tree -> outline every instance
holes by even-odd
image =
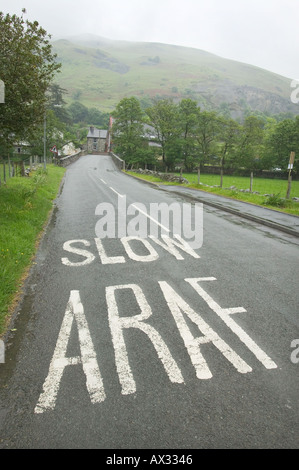
[[[71,117],[72,122],[75,123],[87,123],[88,121],[89,115],[89,111],[87,107],[81,103],[77,101],[75,101],[69,106],[68,106],[67,110]]]
[[[178,139],[180,135],[178,108],[170,99],[162,99],[157,101],[156,101],[154,105],[146,110],[147,115],[151,124],[155,130],[157,136],[157,140],[161,146],[163,164],[169,168],[173,167],[178,156],[176,148],[178,143]]]
[[[92,125],[98,126],[104,129],[108,127],[109,120],[110,114],[108,113],[101,112],[101,111],[94,107],[90,108],[88,112],[88,116],[89,124]]]
[[[47,101],[46,93],[56,73],[60,68],[61,64],[57,63],[55,54],[53,54],[50,42],[50,37],[44,29],[40,27],[37,21],[31,22],[15,15],[5,15],[0,11],[0,77],[5,85],[5,103],[1,105],[0,112],[0,143],[8,147],[16,140],[26,139],[33,136],[36,128],[43,120]]]
[[[271,126],[270,130],[267,133],[265,141],[265,149],[263,159],[268,168],[279,167],[286,170],[288,166],[290,154],[292,151],[299,152],[299,117],[296,117],[296,120],[286,119]]]
[[[67,90],[62,88],[57,84],[53,83],[48,87],[47,94],[48,100],[47,104],[47,108],[52,110],[60,121],[67,123],[71,122],[70,114],[68,112],[65,107],[66,103],[63,97],[63,95],[67,93]]]
[[[263,130],[264,124],[262,120],[255,116],[248,116],[241,127],[240,132],[240,137],[238,145],[238,166],[246,168],[252,170],[260,166],[260,156],[262,149],[263,137],[264,135]]]
[[[220,127],[221,127],[219,139],[221,143],[220,144],[220,148],[221,170],[220,186],[222,189],[223,183],[223,173],[225,165],[228,159],[233,160],[235,153],[235,148],[240,130],[240,127],[237,122],[232,119],[227,119],[221,116],[220,121]]]
[[[179,123],[181,131],[181,151],[184,163],[185,170],[192,172],[196,164],[197,147],[197,143],[194,137],[195,129],[197,122],[198,116],[200,109],[197,105],[196,101],[189,99],[183,99],[178,106],[178,113]]]
[[[143,113],[138,99],[134,97],[124,98],[117,105],[115,110],[112,114],[115,120],[112,131],[113,131],[113,143],[118,154],[125,160],[126,164],[132,164],[141,159],[142,148],[144,150],[144,140],[143,135],[144,131],[143,126]]]
[[[216,151],[216,146],[219,133],[220,125],[220,121],[218,116],[216,112],[203,111],[199,113],[197,119],[196,134],[195,136],[198,143],[200,152],[199,159],[199,164],[204,164],[208,160],[209,156],[213,155]]]
[[[52,109],[48,109],[46,113],[46,155],[48,158],[51,154],[50,149],[55,145],[59,151],[68,140],[65,136],[66,130],[65,124],[60,121]],[[39,155],[43,155],[44,149],[44,145],[43,141],[44,135],[44,128],[42,123],[41,125],[37,127],[34,138],[29,139],[31,150],[30,152],[32,156]]]

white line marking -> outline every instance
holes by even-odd
[[[153,218],[148,214],[142,210],[136,205],[135,204],[131,204],[131,206],[135,207],[136,209],[151,220],[158,225],[164,230],[168,232],[169,234],[170,230],[168,228],[163,225]]]
[[[100,178],[101,182],[102,181],[106,186],[107,184],[104,180]]]
[[[125,197],[125,195],[122,195],[119,193],[113,188],[109,186],[110,189],[114,192],[120,197]]]

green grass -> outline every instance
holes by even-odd
[[[65,98],[68,104],[77,99],[83,104],[89,107],[95,106],[104,111],[111,111],[123,97],[135,95],[143,97],[153,97],[159,95],[171,96],[176,99],[189,96],[202,101],[205,96],[208,103],[217,103],[216,92],[224,85],[226,90],[227,102],[231,102],[235,95],[235,87],[247,85],[265,93],[263,99],[268,99],[269,93],[273,93],[289,102],[290,90],[289,79],[256,67],[230,60],[193,48],[151,43],[130,43],[118,41],[103,41],[100,37],[93,40],[79,45],[65,40],[53,41],[54,52],[58,53],[58,61],[62,63],[62,68],[57,77],[58,84],[69,91]],[[117,63],[125,65],[129,68],[123,71],[115,69]],[[153,63],[148,60],[159,56],[159,63]],[[79,98],[74,97],[79,90]],[[172,91],[174,86],[178,92]],[[231,86],[228,87],[227,77]],[[107,57],[100,57],[103,53]]]
[[[276,194],[280,193],[281,197],[286,197],[287,187],[287,181],[280,179],[258,178],[253,178],[253,184],[252,191],[260,192],[261,195],[266,194]],[[237,189],[250,189],[250,177],[230,176],[223,176],[223,188],[229,188],[234,185]],[[212,186],[216,185],[220,185],[220,175],[202,174],[200,178],[200,183],[205,184]],[[291,197],[299,197],[299,181],[292,181],[291,192]],[[197,184],[197,174],[182,174],[191,184]]]
[[[200,184],[197,183],[197,174],[182,173],[189,182],[189,184],[170,183],[166,182],[159,178],[151,175],[144,175],[130,171],[129,174],[142,179],[156,183],[162,183],[168,185],[178,185],[201,190],[250,203],[277,210],[294,215],[299,216],[299,203],[291,200],[285,200],[287,189],[287,181],[278,179],[254,178],[252,191],[260,192],[257,194],[240,192],[240,188],[245,190],[250,188],[250,178],[237,176],[223,176],[223,188],[215,187],[210,187],[220,185],[220,175],[201,174],[200,179]],[[299,197],[299,181],[292,181],[291,192],[291,197]],[[236,189],[230,189],[233,185]],[[272,195],[274,196],[265,196],[265,194]]]
[[[4,333],[12,305],[17,293],[22,285],[22,280],[29,268],[36,250],[37,242],[47,220],[55,198],[59,189],[60,183],[65,172],[64,168],[48,165],[46,173],[42,168],[38,170],[29,177],[21,177],[9,178],[6,185],[2,184],[0,188],[0,335]]]

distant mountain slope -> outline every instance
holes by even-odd
[[[230,112],[233,118],[239,117],[249,108],[272,114],[291,112],[299,115],[299,107],[291,102],[290,96],[291,92],[290,79],[254,66],[226,59],[198,49],[155,43],[147,43],[109,40],[98,36],[84,35],[53,41],[53,47],[58,56],[58,60],[63,64],[62,72],[56,76],[58,83],[69,92],[66,98],[67,102],[78,100],[89,107],[95,106],[102,111],[111,111],[123,97],[134,95],[143,99],[145,103],[152,97],[159,96],[172,97],[176,100],[189,97],[196,100],[203,109],[213,109],[220,108]]]

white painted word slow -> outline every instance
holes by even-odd
[[[198,259],[200,257],[188,243],[177,234],[172,238],[166,235],[162,235],[162,240],[150,235],[151,244],[148,239],[130,236],[121,238],[120,240],[127,256],[129,259],[140,262],[151,262],[157,260],[159,256],[153,245],[157,245],[161,247],[178,260],[183,260],[184,258],[180,251],[188,254],[192,257]],[[92,251],[87,250],[86,248],[92,245],[88,240],[82,239],[66,241],[63,246],[63,250],[80,258],[72,261],[69,257],[63,257],[61,260],[64,265],[71,267],[87,266],[94,262],[96,258]],[[103,265],[124,263],[128,260],[123,255],[113,256],[109,256],[106,252],[103,241],[99,238],[94,238],[95,246],[101,262]],[[136,252],[136,246],[141,245],[144,249],[145,254],[141,255]]]
[[[130,366],[124,335],[124,329],[136,329],[144,333],[152,344],[169,380],[175,384],[184,384],[183,374],[162,337],[156,328],[145,322],[152,316],[152,310],[139,284],[126,284],[106,287],[106,299],[109,323],[114,351],[116,368],[121,388],[121,393],[125,395],[135,393],[137,388],[133,372]],[[92,403],[102,403],[106,397],[104,386],[94,347],[92,341],[79,291],[71,290],[69,299],[48,374],[44,383],[42,392],[35,409],[36,414],[54,409],[64,369],[69,366],[81,365],[86,377],[86,386]],[[201,349],[202,344],[211,343],[239,373],[245,374],[252,371],[251,366],[244,361],[196,311],[165,281],[160,281],[159,285],[190,358],[198,379],[209,379],[213,376]],[[209,307],[225,324],[249,349],[260,363],[267,369],[273,369],[277,367],[275,363],[248,335],[233,319],[232,315],[246,311],[243,307],[231,308],[223,308],[200,286],[202,282],[216,281],[215,277],[204,277],[202,278],[186,278],[185,281],[192,286]],[[119,315],[117,299],[117,292],[127,289],[136,300],[141,312],[134,316],[124,317]],[[77,325],[80,348],[80,355],[75,357],[67,357],[66,352],[74,319]],[[192,322],[199,331],[199,336],[194,336],[187,323],[186,319]]]

